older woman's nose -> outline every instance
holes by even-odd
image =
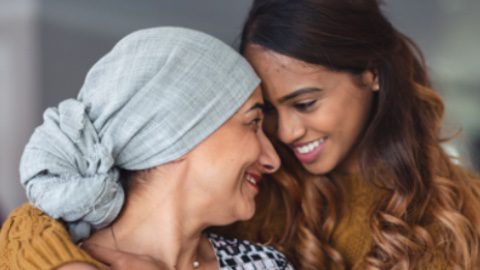
[[[279,157],[272,144],[268,138],[266,136],[263,131],[258,131],[260,132],[259,137],[261,148],[261,153],[259,159],[259,163],[261,167],[262,173],[270,174],[273,173],[278,170],[281,164],[280,158]]]

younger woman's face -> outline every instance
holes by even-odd
[[[261,46],[252,45],[247,49],[246,56],[261,78],[265,98],[274,108],[271,113],[267,113],[265,120],[282,142],[289,146],[298,159],[309,172],[316,174],[324,174],[336,169],[355,170],[355,150],[361,135],[367,124],[371,109],[373,96],[378,87],[372,72],[366,72],[358,78],[348,73],[332,71],[322,66],[309,64],[299,60],[267,50]]]
[[[195,189],[201,192],[200,196],[207,199],[209,221],[214,225],[222,225],[231,223],[238,220],[245,220],[251,218],[255,212],[255,197],[259,191],[259,183],[262,179],[262,175],[275,172],[280,167],[280,161],[272,145],[262,130],[264,100],[260,88],[259,87],[232,117],[187,155],[190,162],[189,172],[197,185]]]

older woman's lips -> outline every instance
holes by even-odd
[[[261,180],[261,176],[254,174],[250,173],[246,173],[245,177],[246,181],[248,184],[250,186],[256,191],[258,192],[259,190],[259,186],[258,184]]]

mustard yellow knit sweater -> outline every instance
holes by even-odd
[[[69,235],[67,231],[62,223],[51,218],[29,204],[24,204],[11,213],[6,221],[2,226],[0,233],[0,270],[34,270],[32,269],[47,270],[56,269],[66,263],[73,262],[84,262],[92,264],[100,269],[101,265],[75,244],[71,242]]]
[[[63,224],[49,217],[29,204],[25,204],[11,213],[0,232],[0,270],[33,269],[55,269],[63,264],[76,261],[90,263],[99,267],[100,265],[81,249],[70,241],[69,235]],[[372,241],[368,220],[369,216],[368,212],[378,192],[374,187],[357,177],[344,177],[346,189],[346,196],[347,212],[340,221],[332,237],[332,245],[342,254],[350,269],[357,270],[363,270],[361,264],[365,255],[371,249]],[[434,252],[433,259],[417,269],[428,270],[441,270],[450,269],[441,252]]]
[[[361,270],[365,268],[362,264],[364,258],[371,248],[373,241],[369,225],[370,211],[372,205],[380,194],[379,189],[357,176],[345,175],[338,180],[344,181],[345,193],[346,212],[341,218],[332,236],[332,246],[341,253],[348,265],[348,269]],[[440,249],[434,250],[430,261],[425,261],[415,269],[422,270],[443,270],[450,269]]]

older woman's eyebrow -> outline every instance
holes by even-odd
[[[258,102],[256,103],[249,108],[246,112],[247,113],[254,110],[258,110],[257,109],[263,112],[265,111],[265,104],[260,102]]]
[[[302,95],[318,92],[321,92],[322,90],[322,89],[315,87],[305,87],[307,88],[303,88],[296,90],[293,92],[289,94],[278,99],[279,103],[283,103],[287,101],[295,98]]]

